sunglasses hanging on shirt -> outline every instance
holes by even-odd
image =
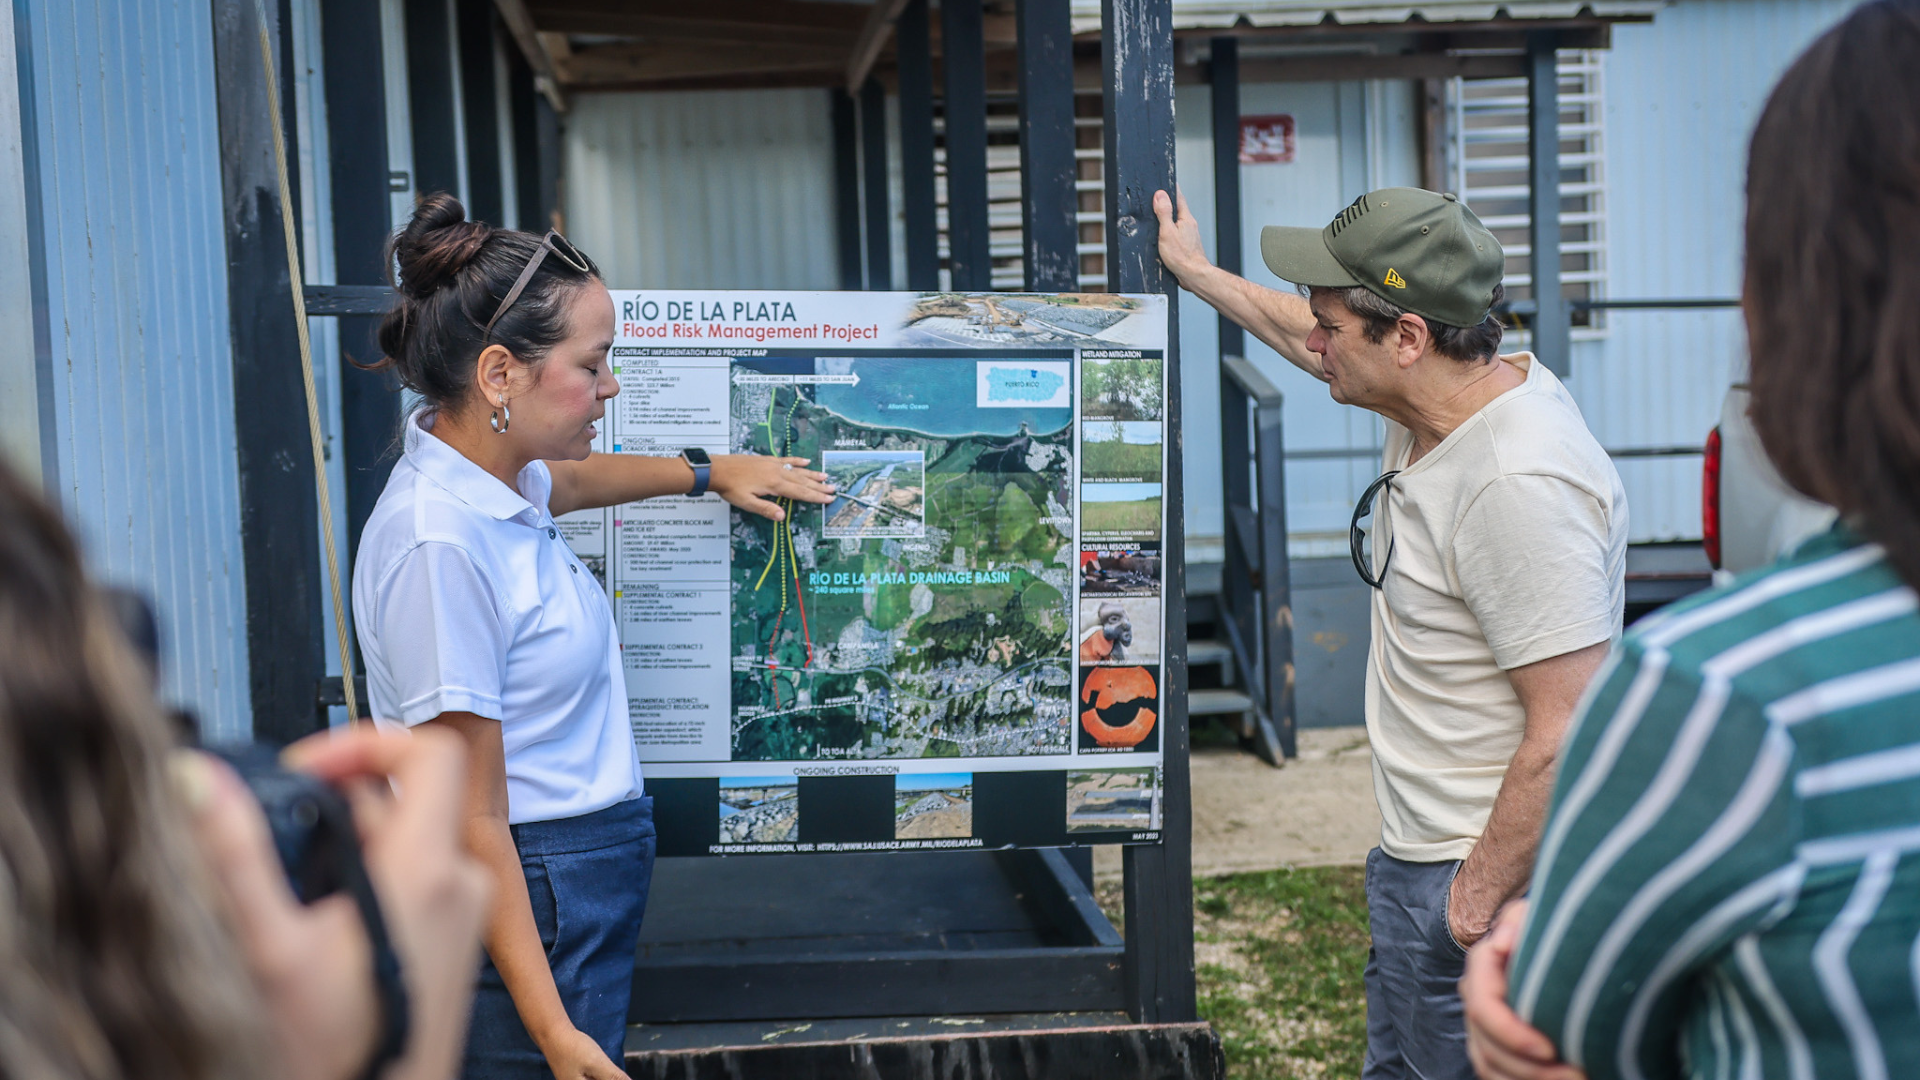
[[[1368,486],[1356,506],[1350,524],[1350,549],[1354,567],[1364,582],[1374,589],[1381,589],[1393,554],[1394,541],[1390,538],[1388,547],[1382,559],[1378,576],[1371,572],[1371,528],[1363,528],[1362,521],[1371,516],[1376,497],[1384,489],[1391,491],[1391,479],[1398,474],[1400,470],[1392,470],[1380,476]]]

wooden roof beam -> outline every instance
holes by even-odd
[[[856,40],[856,31],[831,28],[744,23],[700,18],[696,15],[655,15],[630,13],[597,17],[564,14],[553,16],[541,15],[540,26],[543,31],[567,34],[607,35],[655,41],[673,40],[719,46],[766,44],[785,44],[832,47],[842,50],[843,56]]]
[[[533,70],[535,86],[558,113],[567,112],[567,104],[553,60],[537,30],[534,21],[523,0],[495,0],[495,5],[515,42]]]
[[[894,26],[908,0],[875,0],[872,10],[857,39],[847,65],[847,86],[849,94],[858,94],[893,32]]]
[[[613,85],[630,87],[653,83],[734,76],[745,77],[837,70],[846,57],[842,50],[811,46],[803,47],[760,45],[741,46],[719,53],[690,50],[676,43],[640,43],[580,48],[564,61],[563,70],[571,87],[579,92]]]
[[[791,2],[787,0],[702,0],[698,4],[650,2],[646,0],[527,0],[540,29],[568,33],[688,39],[721,42],[781,42],[851,47],[868,18],[869,9],[849,4]]]

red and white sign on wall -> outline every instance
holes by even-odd
[[[1291,114],[1241,116],[1240,127],[1239,159],[1242,164],[1273,163],[1291,163],[1295,155],[1295,120]]]

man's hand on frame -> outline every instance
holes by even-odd
[[[1163,190],[1156,191],[1153,200],[1154,211],[1159,222],[1158,247],[1161,260],[1183,285],[1190,287],[1193,277],[1211,268],[1212,264],[1206,255],[1199,226],[1182,193],[1177,186],[1173,197]],[[1179,214],[1175,217],[1175,198]]]

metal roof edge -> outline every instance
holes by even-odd
[[[1173,1],[1173,27],[1177,30],[1231,28],[1243,21],[1255,27],[1307,26],[1330,22],[1340,25],[1395,25],[1418,19],[1428,23],[1483,22],[1504,18],[1519,21],[1575,18],[1584,15],[1601,18],[1649,18],[1672,0],[1442,0],[1411,3],[1328,3],[1324,0],[1215,0]],[[1100,29],[1100,0],[1072,0],[1073,30],[1077,35]]]

